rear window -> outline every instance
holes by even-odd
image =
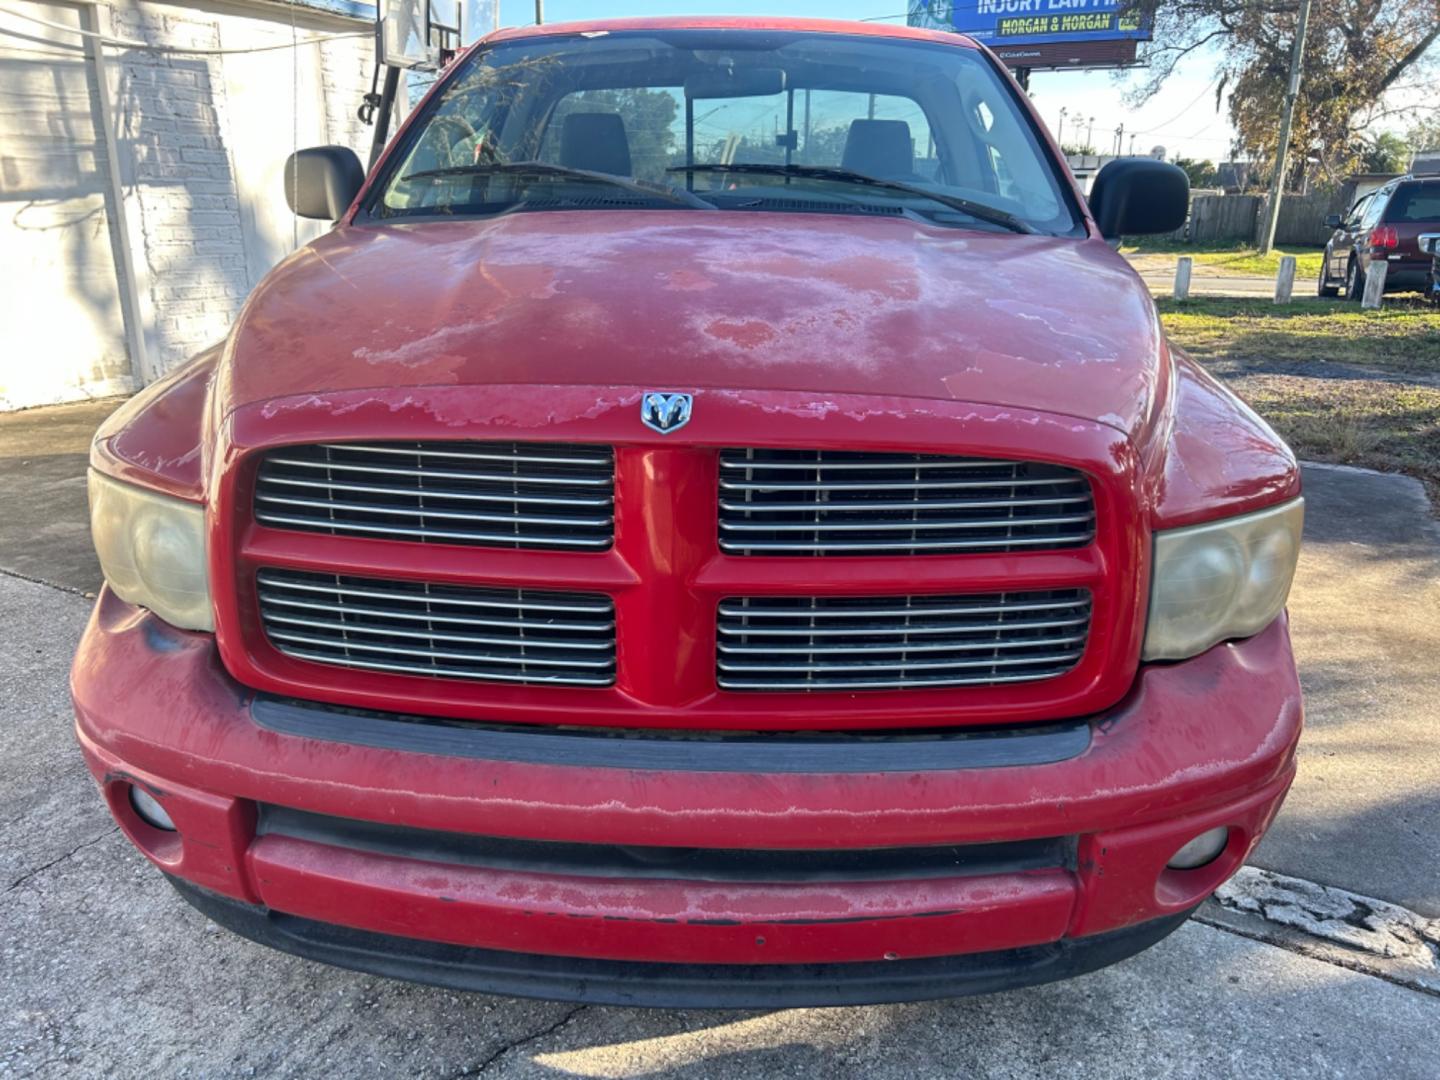
[[[1398,188],[1386,212],[1385,220],[1390,223],[1440,223],[1440,183],[1415,183],[1402,185]]]

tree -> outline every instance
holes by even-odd
[[[1293,129],[1294,168],[1303,170],[1312,155],[1335,180],[1356,165],[1364,144],[1359,133],[1381,108],[1386,93],[1408,75],[1422,74],[1432,65],[1426,54],[1440,35],[1440,0],[1315,0],[1303,60],[1303,78]],[[1216,108],[1229,92],[1228,114],[1238,133],[1238,146],[1255,160],[1262,174],[1273,168],[1281,106],[1287,86],[1298,11],[1296,0],[1132,0],[1127,12],[1153,19],[1153,40],[1147,49],[1151,72],[1134,96],[1143,102],[1155,94],[1185,58],[1203,50],[1214,50],[1218,57]]]
[[[1093,145],[1076,143],[1067,143],[1062,145],[1062,152],[1067,156],[1096,156],[1096,151]]]
[[[1376,173],[1402,173],[1408,168],[1411,158],[1411,147],[1403,137],[1389,132],[1384,132],[1370,140],[1362,142],[1358,152],[1361,167],[1367,172]]]
[[[1440,109],[1437,109],[1415,121],[1407,132],[1406,141],[1415,151],[1420,152],[1440,150]]]
[[[1190,181],[1192,188],[1211,188],[1218,186],[1218,171],[1214,163],[1208,160],[1198,160],[1182,157],[1174,161],[1175,165],[1185,171]]]

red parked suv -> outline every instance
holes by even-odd
[[[367,178],[350,152],[324,147],[292,158],[287,186],[296,211],[339,221],[260,284],[225,342],[130,401],[96,436],[91,479],[94,537],[108,579],[73,666],[78,741],[117,821],[185,898],[223,925],[281,949],[351,968],[463,988],[597,1002],[745,1006],[881,1002],[983,991],[1074,975],[1130,955],[1172,932],[1253,851],[1291,784],[1303,709],[1284,611],[1301,536],[1300,480],[1292,454],[1255,414],[1166,342],[1148,292],[1106,238],[1176,228],[1186,210],[1185,174],[1148,158],[1110,164],[1085,204],[1028,100],[991,53],[955,34],[834,22],[706,17],[565,25],[493,34],[449,68]]]

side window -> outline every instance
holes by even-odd
[[[1377,225],[1385,208],[1388,204],[1393,193],[1394,188],[1384,188],[1376,192],[1361,218],[1360,225],[1361,230],[1368,231]]]
[[[1373,193],[1362,197],[1356,202],[1347,215],[1343,223],[1343,227],[1352,231],[1358,229],[1361,221],[1368,208],[1373,201]]]
[[[464,166],[496,160],[495,141],[486,126],[485,117],[495,115],[496,95],[487,87],[477,86],[473,89],[457,93],[447,100],[429,123],[400,170],[400,176],[433,170]],[[386,200],[394,208],[415,208],[436,202],[443,202],[446,191],[443,185],[425,186],[415,191],[404,190],[403,185]]]

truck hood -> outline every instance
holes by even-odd
[[[933,227],[903,218],[696,211],[523,212],[500,218],[339,228],[300,250],[269,275],[249,300],[228,342],[219,386],[221,415],[244,405],[297,395],[375,388],[501,384],[625,386],[662,390],[794,391],[953,400],[1046,411],[1104,423],[1135,439],[1153,408],[1164,346],[1154,307],[1142,283],[1104,242]]]

